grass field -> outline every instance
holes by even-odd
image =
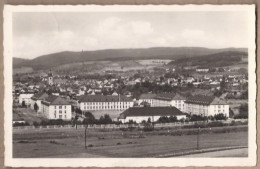
[[[29,123],[29,124],[33,124],[33,122],[38,122],[39,124],[42,120],[46,120],[47,119],[43,114],[39,112],[37,113],[33,110],[29,108],[14,108],[13,111],[13,120],[23,120]]]
[[[136,130],[132,131],[106,130],[88,129],[86,142],[87,148],[84,148],[84,138],[85,136],[84,129],[49,129],[45,130],[14,130],[13,135],[13,158],[19,158],[56,157],[70,157],[72,158],[81,157],[155,157],[165,154],[183,152],[196,149],[197,147],[197,135],[189,135],[175,136],[164,134],[165,135],[158,134],[162,131],[145,132]],[[245,130],[239,132],[221,133],[217,134],[215,133],[201,134],[199,140],[200,140],[199,144],[200,149],[211,148],[234,146],[247,146],[248,134]]]

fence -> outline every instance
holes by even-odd
[[[129,128],[133,127],[136,128],[144,128],[144,124],[120,124],[118,125],[114,124],[98,125],[92,124],[94,125],[88,125],[87,128],[94,129],[112,129]],[[70,125],[48,125],[46,126],[21,126],[13,127],[14,130],[34,129],[60,129],[58,128],[66,129],[75,128],[76,126]],[[186,126],[190,126],[196,124],[203,124],[206,122],[204,121],[196,121],[192,122],[183,122],[165,123],[155,123],[154,126],[155,128],[166,127],[175,127]],[[220,120],[216,122],[221,122],[226,124],[230,124],[233,121],[238,122],[246,122],[249,120],[245,119],[232,119],[228,120]],[[84,128],[87,126],[85,125],[78,125],[77,124],[77,128]],[[210,120],[209,122],[211,122]]]

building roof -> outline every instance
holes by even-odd
[[[141,94],[139,98],[140,99],[152,99],[156,97],[156,94],[150,93],[146,94]]]
[[[84,95],[80,97],[79,98],[79,102],[120,102],[118,101],[123,102],[129,102],[133,100],[123,95],[117,96],[112,96],[96,95]]]
[[[43,104],[48,105],[71,105],[69,102],[58,96],[52,95],[50,95],[42,101]]]
[[[185,114],[175,107],[130,107],[122,113],[120,114],[119,118],[121,119],[125,119],[126,117],[141,116],[174,116],[185,115]]]
[[[183,96],[177,93],[159,93],[161,94],[157,94],[155,98],[155,99],[160,100],[170,100],[168,101],[173,100],[183,100],[187,99]]]
[[[38,93],[34,95],[30,98],[33,100],[43,100],[48,97],[48,94],[46,93]]]
[[[220,105],[227,104],[224,100],[218,98],[213,96],[199,95],[195,95],[197,96],[192,96],[187,98],[186,103],[195,104],[207,105],[214,104]]]

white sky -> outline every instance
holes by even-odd
[[[248,24],[246,12],[224,12],[219,12],[106,12],[98,13],[94,12],[76,13],[13,13],[13,57],[25,58],[30,59],[46,54],[63,51],[81,51],[117,48],[136,48],[159,47],[171,47],[186,46],[216,48],[237,47],[247,47],[248,35]]]

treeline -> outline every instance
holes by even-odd
[[[187,57],[181,58],[169,63],[169,64],[186,65],[188,60],[190,64],[191,62],[190,66],[196,65],[197,66],[203,66],[207,65],[207,67],[219,67],[228,66],[240,61],[242,61],[241,60],[243,56],[247,56],[247,53],[245,52],[230,51],[228,52],[224,52],[213,54],[201,56],[188,58]]]

